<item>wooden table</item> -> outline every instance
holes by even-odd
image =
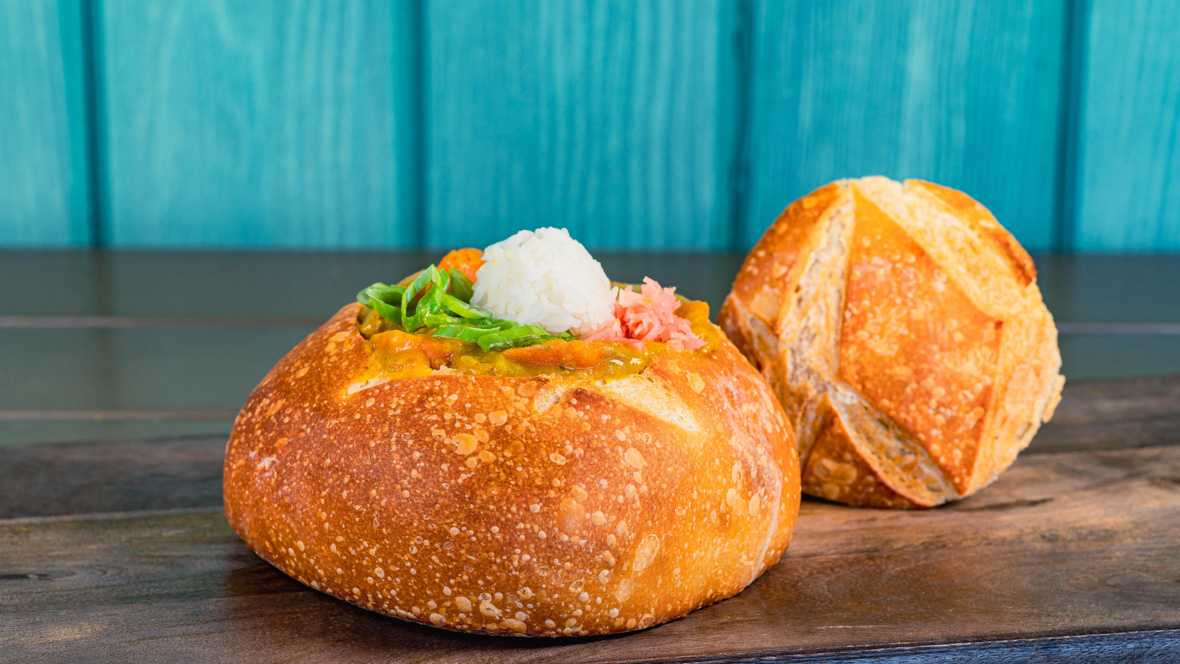
[[[1068,387],[1055,419],[996,485],[957,505],[921,512],[861,510],[806,500],[794,540],[783,561],[739,596],[664,626],[622,637],[531,641],[451,634],[374,615],[300,586],[256,558],[227,527],[221,512],[220,480],[225,434],[247,392],[280,355],[366,283],[395,277],[434,257],[421,254],[213,254],[0,252],[0,661],[403,661],[494,662],[515,660],[576,662],[661,661],[1176,661],[1180,655],[1180,257],[1038,257],[1041,288],[1061,327]],[[740,256],[606,256],[608,272],[625,280],[650,275],[718,304]]]

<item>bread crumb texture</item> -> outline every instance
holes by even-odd
[[[804,467],[802,485],[806,493],[858,506],[927,507],[967,496],[995,479],[1030,441],[1042,422],[1050,419],[1063,385],[1056,327],[1035,283],[1035,269],[1029,256],[985,208],[965,194],[929,183],[872,177],[826,185],[788,207],[750,253],[719,316],[720,325],[769,381],[794,425]]]
[[[225,481],[226,514],[232,526],[261,557],[306,585],[379,613],[446,629],[504,635],[579,636],[643,629],[736,594],[777,561],[789,542],[800,500],[799,463],[790,424],[770,389],[726,340],[713,353],[661,353],[643,373],[608,382],[549,377],[505,378],[439,372],[425,377],[356,384],[372,352],[356,329],[357,305],[348,305],[286,356],[254,391],[236,421],[227,451]]]

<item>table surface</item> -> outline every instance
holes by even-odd
[[[669,624],[629,636],[586,640],[527,641],[455,635],[376,616],[306,589],[259,561],[229,530],[221,513],[220,476],[225,434],[250,389],[282,354],[368,282],[392,280],[438,257],[427,253],[363,254],[96,252],[0,252],[0,539],[0,661],[54,660],[459,661],[590,661],[799,659],[803,661],[972,661],[985,658],[1042,659],[1180,657],[1180,446],[1180,340],[1180,256],[1038,256],[1039,282],[1060,329],[1067,389],[1057,416],[995,486],[957,505],[919,513],[859,510],[806,500],[795,538],[782,562],[739,596]],[[742,258],[735,255],[603,255],[611,277],[627,281],[652,276],[718,307]]]

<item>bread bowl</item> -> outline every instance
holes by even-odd
[[[869,178],[833,182],[796,201],[782,213],[749,254],[719,315],[719,324],[769,382],[791,419],[800,450],[803,492],[850,505],[885,507],[929,507],[967,496],[992,482],[1029,443],[1042,422],[1050,420],[1064,384],[1055,324],[1040,295],[1032,259],[986,208],[961,192],[926,182]]]
[[[693,351],[672,341],[553,341],[488,352],[470,342],[437,337],[431,327],[409,332],[388,320],[374,326],[375,307],[349,303],[283,358],[252,393],[235,422],[227,448],[224,481],[226,515],[231,526],[258,555],[300,582],[368,610],[445,629],[503,635],[580,636],[647,628],[737,593],[778,560],[789,541],[799,505],[798,461],[789,423],[762,379],[709,321],[707,304],[681,300],[677,311],[705,344]],[[610,338],[609,326],[593,331]]]

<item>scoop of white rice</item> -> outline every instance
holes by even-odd
[[[485,264],[478,270],[471,303],[489,310],[498,317],[522,324],[536,324],[555,334],[571,330],[579,336],[585,336],[603,326],[612,315],[614,301],[609,280],[601,266],[580,243],[572,238],[566,229],[542,228],[533,231],[522,231],[485,249],[483,257]]]

